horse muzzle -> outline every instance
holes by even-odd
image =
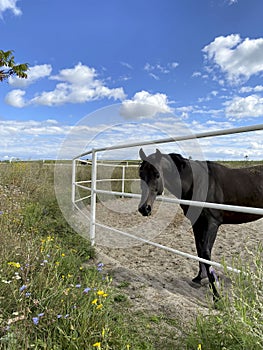
[[[151,215],[151,206],[147,204],[145,204],[141,206],[138,209],[138,210],[143,216],[147,216]]]

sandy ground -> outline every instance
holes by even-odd
[[[190,280],[198,273],[198,262],[190,260],[159,248],[144,243],[138,242],[128,237],[97,227],[96,232],[96,245],[97,259],[105,264],[104,270],[111,274],[115,285],[123,286],[123,290],[129,297],[135,308],[149,310],[150,312],[161,313],[173,318],[177,317],[184,321],[195,315],[197,311],[206,312],[208,303],[212,299],[207,283],[200,287],[195,286]],[[196,255],[193,233],[189,222],[184,216],[179,206],[172,204],[156,202],[152,217],[143,217],[137,212],[138,200],[134,199],[116,199],[97,204],[97,222],[103,225],[107,225],[126,232],[184,252]],[[247,255],[245,247],[254,250],[258,243],[263,241],[263,219],[251,223],[239,225],[222,225],[219,230],[216,242],[213,248],[212,259],[217,262],[221,262],[224,258],[228,265],[233,265],[233,258],[239,257],[245,260]],[[221,278],[227,286],[230,282],[221,270],[216,269]]]

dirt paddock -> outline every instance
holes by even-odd
[[[179,317],[183,320],[195,315],[198,309],[205,312],[207,308],[207,300],[212,300],[207,283],[198,288],[190,281],[198,273],[198,261],[190,260],[159,248],[136,241],[132,239],[99,227],[96,227],[96,245],[97,259],[104,263],[104,269],[112,275],[115,285],[122,286],[133,304],[137,308],[165,314],[174,317]],[[152,215],[148,217],[143,217],[137,212],[138,200],[134,199],[116,199],[97,204],[97,222],[154,242],[188,253],[196,255],[193,233],[189,222],[184,216],[179,206],[174,204],[156,202]],[[219,230],[212,254],[212,261],[220,262],[224,259],[227,264],[232,266],[234,258],[246,259],[248,253],[246,248],[255,250],[259,242],[263,242],[263,219],[251,223],[239,225],[222,225]],[[227,286],[229,282],[222,271],[215,269]]]

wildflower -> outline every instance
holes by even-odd
[[[98,299],[94,299],[91,303],[94,305],[96,305],[98,301]]]
[[[96,293],[100,296],[101,296],[105,294],[103,290],[100,290]]]
[[[102,329],[102,335],[101,333],[103,339],[105,336],[105,328]]]
[[[92,289],[88,287],[84,289],[83,293],[86,294]]]
[[[2,211],[0,211],[0,215],[1,215],[5,212]]]
[[[199,342],[197,349],[198,350],[202,350],[202,346]]]
[[[102,309],[103,305],[104,304],[100,304],[96,306],[96,310],[98,310]]]
[[[100,272],[101,272],[104,265],[103,263],[99,263],[97,266],[97,270]]]
[[[13,261],[7,263],[9,264],[7,265],[12,266],[16,268],[20,268],[21,267],[20,263],[16,262],[11,262]]]
[[[108,296],[107,292],[106,294],[105,292],[102,296],[105,298]]]
[[[38,325],[39,321],[39,317],[33,317],[32,319],[34,324],[37,325]]]
[[[81,288],[81,284],[76,284],[75,287],[77,288]],[[85,290],[84,291],[85,293]]]
[[[98,347],[96,348],[101,349],[101,343],[99,342],[97,342],[93,344],[93,347]]]
[[[19,290],[21,292],[22,292],[28,287],[26,285],[22,285]]]
[[[60,255],[63,257],[65,257],[65,254],[63,253]]]
[[[81,271],[84,269],[83,266],[80,266],[79,269]]]
[[[18,272],[15,272],[15,276],[13,276],[13,279],[20,280],[21,278],[21,277]]]
[[[58,319],[62,318],[62,316],[63,315],[59,314],[57,316]]]
[[[10,284],[12,281],[11,280],[7,281],[8,280],[2,280],[2,282],[6,284]]]
[[[37,317],[34,317],[32,318],[34,325],[38,325],[39,323],[40,317],[43,317],[44,315],[44,313],[39,313]]]
[[[25,294],[26,298],[27,297],[31,296],[31,294],[32,293],[28,292],[26,293]]]

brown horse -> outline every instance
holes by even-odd
[[[178,154],[163,154],[158,150],[153,154],[146,156],[142,148],[139,153],[142,160],[139,170],[139,175],[141,179],[141,199],[138,210],[144,216],[150,215],[156,196],[161,195],[165,188],[179,199],[191,200],[232,205],[263,208],[263,166],[259,166],[235,169],[231,169],[214,162],[209,161],[205,162],[189,160],[184,158]],[[207,260],[211,260],[211,253],[213,245],[215,241],[218,229],[221,224],[238,224],[253,221],[262,217],[260,215],[243,213],[214,209],[197,207],[185,205],[181,205],[185,216],[190,220],[194,234],[197,252],[199,257]],[[192,281],[200,284],[203,278],[208,277],[210,286],[213,292],[213,296],[215,300],[219,298],[219,294],[216,287],[216,276],[210,264],[199,263],[199,273]]]

